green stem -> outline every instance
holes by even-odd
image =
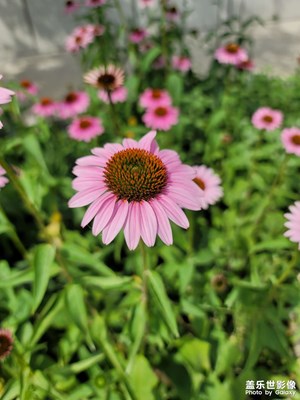
[[[13,170],[9,164],[2,158],[0,158],[0,166],[2,166],[5,170],[11,182],[19,194],[23,201],[25,206],[30,214],[32,215],[41,233],[45,233],[45,226],[43,221],[40,215],[39,216],[39,212],[31,201],[28,197],[24,189],[20,183],[18,178]]]
[[[23,258],[27,258],[27,251],[18,235],[16,230],[14,226],[9,219],[7,215],[1,205],[0,206],[0,211],[4,217],[6,222],[9,226],[10,230],[9,235],[14,244],[16,248],[20,253],[23,257]]]
[[[257,229],[261,223],[267,213],[267,212],[271,205],[273,198],[274,193],[276,189],[281,182],[285,171],[288,159],[288,155],[286,153],[279,169],[277,174],[273,181],[272,185],[269,191],[268,195],[266,199],[265,205],[262,209],[259,215],[254,223],[254,231],[252,232],[256,232]]]
[[[274,283],[270,291],[269,296],[269,300],[272,301],[275,295],[276,297],[278,293],[278,288],[290,275],[290,274],[297,264],[297,263],[299,259],[299,250],[297,249],[290,261],[287,267],[277,279]]]
[[[114,103],[112,101],[111,93],[108,89],[107,91],[107,95],[108,94],[110,108],[112,121],[117,135],[120,137],[122,136],[118,117],[115,107]]]

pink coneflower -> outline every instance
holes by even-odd
[[[291,127],[293,128],[287,128],[283,130],[281,136],[281,140],[285,149],[287,153],[296,154],[294,155],[300,156],[300,129],[296,127]]]
[[[264,129],[268,131],[272,131],[280,127],[281,124],[283,120],[283,115],[281,111],[269,108],[270,107],[262,107],[258,109],[257,109],[253,115],[251,120],[254,127],[258,129]]]
[[[83,228],[93,220],[92,233],[96,236],[102,232],[102,239],[104,244],[109,244],[123,228],[125,239],[130,250],[135,249],[141,237],[147,246],[154,246],[157,234],[165,244],[171,245],[173,241],[169,219],[183,228],[188,228],[189,223],[181,208],[200,210],[198,191],[199,189],[193,181],[195,174],[194,169],[186,165],[182,164],[177,153],[171,150],[160,150],[155,140],[156,132],[151,131],[138,142],[132,139],[124,139],[122,144],[107,144],[102,148],[96,148],[92,150],[93,155],[88,156],[78,159],[73,172],[77,177],[73,182],[73,187],[78,193],[73,196],[69,202],[69,207],[75,208],[90,205],[85,214],[81,224]]]
[[[178,56],[174,55],[172,58],[172,64],[173,68],[182,72],[186,72],[190,70],[192,65],[190,58],[185,56]]]
[[[124,81],[124,72],[122,69],[111,64],[110,63],[107,67],[101,66],[90,71],[84,75],[84,81],[89,84],[99,89],[108,91],[112,91],[123,85]]]
[[[73,52],[77,52],[82,49],[87,47],[89,44],[93,42],[95,36],[92,30],[85,27],[76,27],[70,35],[66,38],[65,47],[67,51],[73,53]]]
[[[37,94],[39,89],[37,85],[31,81],[26,79],[20,81],[20,85],[23,90],[32,95],[36,95]]]
[[[82,116],[74,119],[67,129],[70,137],[75,140],[88,142],[95,137],[103,134],[104,130],[101,119],[93,117],[87,116]]]
[[[142,118],[143,121],[148,128],[166,131],[170,129],[174,125],[178,124],[179,109],[174,107],[164,105],[166,106],[161,106],[148,108]]]
[[[201,208],[206,209],[211,205],[215,204],[223,195],[223,190],[220,185],[221,181],[218,175],[216,175],[212,169],[205,166],[206,165],[195,166],[196,176],[193,181],[200,187],[201,191],[201,196],[200,200]]]
[[[89,105],[90,101],[89,97],[87,93],[83,91],[78,91],[74,92],[69,92],[65,97],[63,101],[57,104],[57,109],[59,117],[65,119],[73,117],[77,115],[77,114],[84,113],[87,109]]]
[[[246,59],[246,60],[239,62],[236,66],[238,69],[248,71],[253,71],[254,67],[254,64],[252,60],[250,59]]]
[[[141,95],[139,101],[140,106],[146,108],[153,107],[151,108],[162,106],[169,106],[172,104],[172,100],[169,94],[166,90],[160,89],[155,89],[147,88]]]
[[[51,98],[47,97],[44,97],[40,99],[40,100],[37,104],[33,105],[32,109],[33,113],[34,113],[40,116],[46,117],[53,116],[55,113],[57,109],[57,103],[54,102]]]
[[[79,8],[80,8],[80,3],[74,2],[76,1],[69,0],[67,1],[65,1],[65,6],[64,10],[66,14],[70,14],[74,12]]]
[[[0,104],[5,104],[11,102],[11,95],[12,97],[15,93],[11,90],[1,87],[0,88]],[[2,75],[0,75],[0,80],[2,79]]]
[[[155,0],[139,0],[138,3],[139,7],[143,9],[143,8],[150,7],[154,7],[155,3]]]
[[[113,103],[122,103],[126,101],[127,100],[128,90],[123,86],[120,87],[110,92],[110,96],[112,104]],[[98,97],[104,102],[108,104],[110,103],[108,92],[105,90],[99,90],[98,93]]]
[[[8,89],[1,87],[0,88],[0,105],[2,104],[6,104],[10,102],[11,102],[11,95],[12,97],[15,93],[12,91]],[[3,126],[3,125],[1,121],[0,122],[0,130]],[[2,75],[0,75],[0,80],[2,79]],[[2,111],[0,107],[0,112]]]
[[[246,50],[240,47],[238,44],[234,43],[230,43],[225,46],[223,46],[219,48],[215,51],[215,57],[218,62],[222,64],[229,64],[236,65],[248,59],[248,55]]]
[[[0,360],[4,360],[11,352],[13,348],[13,339],[11,331],[8,329],[0,329]]]
[[[178,11],[177,7],[173,6],[167,6],[165,11],[166,13],[166,19],[172,22],[175,22],[179,20],[180,15]]]
[[[300,251],[300,202],[298,201],[289,207],[289,209],[290,213],[283,214],[288,221],[283,225],[289,229],[284,233],[284,236],[288,237],[290,241],[297,243],[298,243],[298,248]]]
[[[6,173],[5,169],[0,166],[0,189],[2,188],[9,182],[8,178],[7,178],[4,176]]]
[[[133,43],[137,44],[141,42],[148,36],[148,31],[147,33],[146,29],[139,28],[132,30],[129,34],[129,40]]]
[[[39,89],[38,90],[38,86],[29,80],[25,79],[25,80],[20,81],[20,85],[22,90],[17,91],[16,94],[17,98],[21,101],[25,101],[28,95],[33,95],[33,96],[37,94]]]
[[[98,7],[103,6],[106,2],[106,0],[86,0],[85,2],[85,6],[90,7]]]

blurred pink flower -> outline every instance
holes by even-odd
[[[146,29],[139,28],[132,30],[129,34],[129,40],[133,43],[137,44],[141,42],[148,36],[148,31],[147,33]]]
[[[172,64],[173,68],[182,72],[186,72],[190,70],[192,65],[192,63],[189,57],[183,56],[178,56],[174,55],[172,58]]]
[[[90,7],[99,7],[105,4],[106,2],[106,0],[86,0],[85,2],[85,6]]]
[[[12,97],[15,93],[11,90],[1,87],[0,88],[0,105],[2,104],[6,104],[10,102],[11,102],[11,95]],[[3,126],[3,125],[1,121],[0,122],[0,130]],[[0,80],[2,79],[2,75],[0,75]],[[2,114],[2,111],[0,107],[0,111]]]
[[[172,22],[174,22],[179,21],[180,15],[178,10],[177,7],[173,6],[167,6],[166,9],[166,19]]]
[[[39,89],[37,85],[31,81],[26,79],[20,81],[20,85],[23,90],[32,95],[36,95],[37,94]]]
[[[1,87],[0,88],[0,104],[5,104],[11,102],[11,95],[12,97],[15,93],[11,90]],[[0,75],[0,80],[2,79],[2,75]]]
[[[142,118],[142,119],[146,126],[152,129],[167,131],[173,126],[178,123],[179,109],[174,107],[165,105],[166,106],[161,106],[148,108]]]
[[[154,7],[155,3],[155,0],[138,0],[138,3],[139,7],[143,9],[143,8],[150,7]]]
[[[57,111],[60,118],[64,119],[71,118],[77,115],[77,114],[84,113],[87,109],[90,103],[89,97],[87,93],[83,91],[77,91],[75,92],[69,92],[65,97],[63,101],[57,104]]]
[[[254,64],[252,60],[250,59],[246,59],[246,60],[239,62],[236,66],[238,69],[243,70],[249,71],[253,71],[254,67]]]
[[[127,88],[123,87],[125,86],[121,86],[116,89],[110,92],[111,99],[112,103],[122,103],[126,101],[127,100],[128,92]],[[105,90],[99,90],[98,93],[98,97],[104,102],[108,104],[110,103],[108,92]]]
[[[2,188],[9,182],[8,178],[5,177],[6,172],[3,167],[0,166],[0,189]]]
[[[67,37],[65,45],[67,52],[77,52],[82,49],[87,47],[91,43],[94,41],[95,36],[99,36],[102,35],[105,29],[102,25],[86,24],[88,25],[79,26],[75,28],[71,34]]]
[[[101,119],[93,117],[87,116],[82,116],[73,120],[71,124],[67,128],[69,136],[70,137],[75,140],[88,142],[95,137],[103,134],[104,130]]]
[[[172,100],[169,94],[166,90],[160,89],[155,89],[147,88],[141,95],[139,101],[140,106],[145,108],[163,106],[169,106],[172,104]]]
[[[298,243],[298,248],[300,251],[300,202],[298,201],[289,207],[289,209],[290,213],[283,214],[285,215],[283,216],[289,221],[283,225],[289,229],[283,235],[290,239],[289,240],[293,242]]]
[[[74,2],[76,1],[69,0],[67,1],[65,1],[65,6],[64,10],[66,14],[71,14],[77,10],[79,7],[80,9],[80,3]]]
[[[8,329],[0,329],[0,360],[2,360],[6,358],[11,352],[13,348],[13,339],[11,331]]]
[[[294,155],[300,156],[300,129],[296,127],[291,127],[293,128],[287,128],[282,131],[281,138],[282,143],[287,153],[296,154]]]
[[[200,200],[201,208],[206,209],[211,205],[215,204],[223,195],[223,190],[221,186],[221,181],[218,175],[216,175],[212,169],[205,166],[206,165],[195,166],[196,176],[193,181],[198,185],[201,190],[201,195]]]
[[[229,64],[236,65],[248,59],[248,55],[245,49],[241,48],[238,44],[234,43],[230,43],[225,46],[223,46],[219,48],[215,51],[215,57],[218,62],[222,64]]]
[[[272,131],[278,128],[279,128],[282,123],[283,119],[283,115],[281,111],[269,108],[270,107],[262,107],[258,109],[257,109],[253,115],[251,120],[254,127],[258,129],[264,129],[268,131]]]
[[[47,97],[42,97],[39,102],[33,105],[32,109],[33,113],[40,116],[45,117],[53,116],[56,113],[57,109],[57,103],[54,102],[51,98]]]
[[[123,69],[119,68],[112,64],[106,66],[102,66],[95,68],[88,72],[84,76],[84,80],[86,83],[99,89],[107,90],[112,91],[123,85],[125,77]]]
[[[165,57],[161,55],[162,56],[158,56],[153,62],[153,68],[156,69],[162,69],[166,66],[166,62]]]
[[[93,220],[92,233],[96,236],[102,232],[102,240],[104,244],[109,244],[123,228],[127,245],[131,251],[136,248],[141,238],[148,247],[154,246],[157,234],[167,246],[173,243],[172,233],[169,219],[181,227],[187,229],[190,224],[181,208],[199,210],[199,190],[193,180],[195,172],[192,167],[182,164],[177,153],[171,150],[160,150],[155,140],[156,132],[151,131],[138,142],[132,139],[124,139],[122,144],[107,144],[102,148],[96,148],[92,150],[92,155],[80,158],[76,162],[73,172],[77,177],[73,182],[73,188],[78,192],[69,200],[69,207],[75,208],[90,205],[86,212],[80,226],[85,227]]]

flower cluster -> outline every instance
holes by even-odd
[[[142,107],[146,108],[146,111],[142,118],[142,119],[146,126],[152,129],[167,131],[178,122],[179,112],[178,108],[172,106],[172,101],[171,97],[167,91],[162,89],[154,89],[148,88],[141,94],[140,98],[139,103]]]
[[[104,26],[100,25],[90,24],[86,24],[88,25],[79,26],[75,28],[71,34],[67,37],[65,45],[67,51],[73,53],[77,52],[80,50],[85,48],[94,41],[95,37],[103,35],[105,30]]]

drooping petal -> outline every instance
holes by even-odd
[[[165,244],[169,245],[173,244],[173,239],[171,227],[167,216],[163,208],[160,204],[156,199],[153,199],[150,203],[156,215],[157,220],[158,224],[158,234],[161,239]]]
[[[128,214],[129,203],[126,201],[122,201],[122,200],[117,203],[117,210],[107,226],[103,229],[102,238],[104,244],[109,244],[115,238],[122,228],[124,224]]]
[[[141,233],[140,224],[140,212],[139,205],[135,202],[131,202],[129,205],[129,210],[126,222],[125,221],[124,232],[125,238],[127,245],[130,250],[134,250],[137,246],[140,238]]]
[[[111,217],[114,211],[114,210],[116,203],[116,199],[114,195],[111,195],[102,203],[94,220],[92,230],[93,235],[96,236],[104,229]]]
[[[84,227],[91,222],[91,221],[96,215],[99,211],[104,201],[111,197],[111,193],[108,192],[103,194],[91,204],[85,213],[83,219],[81,223],[81,227],[85,228]]]
[[[87,190],[81,191],[76,194],[69,200],[68,205],[71,208],[81,207],[87,205],[91,203],[95,200],[101,195],[101,190],[99,194],[99,188],[93,188]]]
[[[189,228],[189,222],[185,214],[182,210],[176,203],[166,196],[161,194],[159,200],[162,205],[163,205],[165,213],[166,213],[169,219],[170,219],[179,226],[185,229]]]
[[[158,228],[156,216],[149,202],[144,201],[139,203],[138,203],[140,208],[141,230],[141,234],[142,238],[146,245],[150,247],[154,246]]]

